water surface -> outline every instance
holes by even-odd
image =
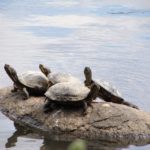
[[[0,87],[8,86],[12,84],[12,83],[4,71],[3,66],[6,63],[13,65],[19,73],[28,70],[37,70],[39,62],[48,66],[54,71],[62,71],[71,73],[80,78],[81,80],[84,79],[83,74],[83,68],[88,65],[92,68],[94,78],[102,79],[110,82],[117,87],[125,99],[137,105],[145,111],[150,112],[150,103],[149,99],[150,87],[150,49],[150,4],[149,0],[125,0],[127,1],[119,0],[78,0],[74,1],[63,0],[65,1],[58,0],[54,1],[50,0],[12,0],[1,0],[0,3],[0,81]],[[48,145],[42,137],[38,138],[23,137],[21,136],[16,144],[10,147],[11,150],[27,149],[36,150],[42,149],[42,145],[46,146]],[[1,114],[0,115],[0,149],[5,150],[7,140],[17,131],[14,127],[13,123]],[[150,149],[149,145],[140,147],[131,146],[123,149],[142,149]],[[54,147],[50,149],[54,149],[58,150],[57,145],[62,144],[62,142],[58,143],[53,142]]]

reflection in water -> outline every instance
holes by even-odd
[[[67,149],[70,145],[72,141],[72,139],[66,141],[67,138],[61,136],[56,137],[56,135],[53,139],[53,135],[50,136],[44,133],[38,132],[33,129],[33,128],[22,126],[16,123],[14,123],[16,130],[11,137],[9,137],[6,144],[5,145],[6,148],[10,148],[16,145],[19,137],[22,137],[30,139],[43,139],[43,143],[40,147],[39,150],[67,150]],[[86,141],[87,146],[87,150],[118,150],[122,148],[128,147],[129,145],[121,143],[120,144],[116,142],[104,141]],[[80,147],[84,147],[84,143],[83,142],[83,146],[81,142],[78,143],[75,141],[76,144],[81,144],[82,146]],[[139,143],[138,146],[143,145]]]
[[[10,147],[16,146],[17,142],[19,137],[31,138],[38,139],[40,138],[43,139],[43,135],[39,134],[37,134],[34,130],[29,128],[29,127],[22,126],[16,123],[14,123],[14,125],[16,129],[16,130],[11,137],[9,137],[6,144],[5,145],[6,148],[12,148]],[[41,150],[66,150],[68,146],[70,143],[71,142],[58,141],[54,141],[46,136],[44,136],[44,138],[43,143],[40,149]]]
[[[52,140],[48,138],[44,138],[43,144],[40,149],[41,150],[67,150],[67,148],[70,143],[71,142],[59,141],[52,141]]]
[[[16,146],[19,136],[20,137],[39,139],[39,138],[43,139],[43,135],[37,133],[32,129],[31,129],[28,127],[22,126],[14,122],[14,127],[15,125],[16,130],[11,137],[9,137],[6,144],[5,145],[6,148],[10,148],[14,146]],[[70,143],[71,142],[58,141],[54,141],[48,137],[46,136],[44,136],[44,138],[42,146],[41,145],[40,150],[67,150],[67,148]]]
[[[86,150],[87,148],[87,146],[85,145],[87,145],[85,141],[86,140],[77,139],[71,143],[68,148],[68,150]]]
[[[33,131],[29,129],[19,125],[20,124],[18,124],[14,122],[14,126],[16,129],[16,130],[11,137],[9,137],[6,144],[5,145],[6,148],[9,148],[15,146],[17,142],[17,138],[21,136],[25,136],[29,134],[29,133],[33,133]]]

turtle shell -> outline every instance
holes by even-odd
[[[64,73],[51,73],[48,75],[48,79],[54,84],[64,82],[80,82],[80,80],[79,79],[75,77],[70,74]]]
[[[85,85],[80,83],[76,83],[62,82],[64,83],[60,83],[56,84],[49,88],[45,94],[45,96],[51,100],[58,101],[66,102],[69,101],[80,101],[86,98],[90,91],[90,89],[84,86]]]
[[[23,73],[20,75],[19,74],[19,79],[21,83],[28,87],[35,88],[33,87],[43,88],[47,88],[48,86],[48,80],[47,78],[43,73],[35,71],[30,71]]]
[[[96,82],[99,84],[108,91],[114,95],[117,96],[121,97],[121,93],[117,90],[115,86],[111,85],[109,82],[102,80],[97,80]]]

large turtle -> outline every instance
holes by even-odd
[[[87,88],[83,83],[63,82],[62,83],[58,83],[49,88],[45,94],[47,100],[48,100],[44,107],[44,112],[46,113],[54,109],[55,107],[53,106],[61,106],[78,107],[82,106],[83,108],[83,114],[86,114],[87,112],[87,106],[91,106],[91,104],[92,100],[96,99],[96,98],[98,95],[99,87],[97,84],[93,84],[91,88],[92,89]]]
[[[99,85],[99,97],[108,102],[110,102],[126,105],[130,107],[132,107],[137,109],[139,108],[135,105],[131,103],[124,100],[121,96],[121,95],[117,89],[112,86],[107,82],[101,81],[94,81],[92,78],[92,72],[90,68],[91,67],[85,67],[84,71],[85,77],[85,82],[84,80],[85,86],[88,86],[86,87],[91,88],[92,85],[96,83]]]
[[[39,64],[39,69],[42,70],[40,71],[44,73],[49,80],[49,86],[51,86],[58,83],[65,82],[76,82],[74,83],[79,82],[81,81],[79,79],[75,77],[70,74],[66,73],[55,72],[51,72],[51,70],[43,65],[41,64]]]
[[[17,92],[15,91],[19,90],[23,91],[25,95],[24,99],[28,99],[29,97],[29,95],[41,96],[44,95],[44,94],[48,88],[48,81],[47,77],[40,72],[36,71],[28,71],[18,76],[17,73],[14,68],[7,64],[5,64],[4,67],[5,70],[8,75],[14,83],[14,89],[13,87],[12,92]]]

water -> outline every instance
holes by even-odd
[[[83,80],[83,70],[84,66],[90,66],[93,71],[94,78],[99,78],[110,82],[120,90],[124,98],[136,104],[145,111],[150,112],[150,103],[149,99],[150,87],[150,49],[150,4],[149,0],[125,0],[127,1],[119,0],[75,0],[63,0],[65,1],[58,0],[54,1],[50,0],[12,0],[0,0],[0,83],[0,87],[8,86],[13,84],[3,70],[4,63],[8,63],[14,66],[19,73],[28,70],[37,70],[40,62],[50,67],[55,71],[60,71],[69,72]],[[9,148],[6,145],[8,138],[12,136],[14,132],[17,132],[12,122],[1,114],[0,115],[0,149],[3,150],[7,149],[14,150],[24,149],[33,150],[48,149],[58,150],[62,148],[66,149],[68,142],[44,140],[42,135],[35,136],[19,135],[17,143]],[[150,149],[150,145],[144,146],[130,146],[123,149],[146,150]]]

